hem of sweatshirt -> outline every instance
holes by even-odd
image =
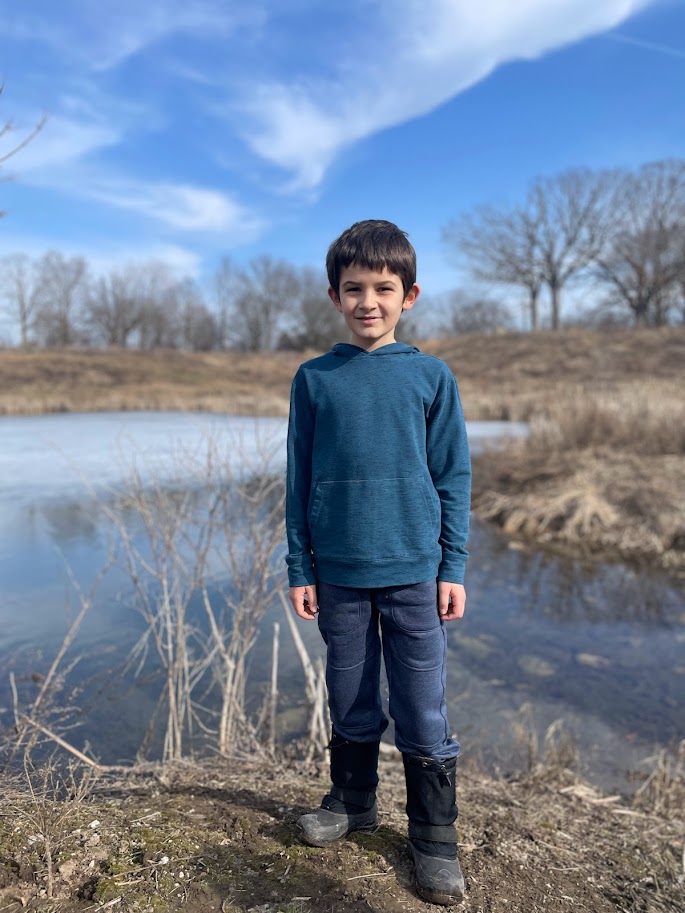
[[[371,561],[357,560],[351,561],[321,558],[315,562],[315,571],[317,578],[328,584],[353,588],[380,588],[416,584],[437,578],[440,561],[431,557],[386,559],[381,566]]]

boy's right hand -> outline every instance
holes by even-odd
[[[315,584],[306,586],[289,587],[289,597],[296,614],[300,617],[307,620],[313,620],[318,613],[317,593]]]

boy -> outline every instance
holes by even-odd
[[[465,608],[464,573],[470,499],[470,462],[462,410],[455,381],[446,364],[394,339],[401,313],[412,308],[418,296],[415,253],[405,233],[387,221],[371,220],[354,224],[331,244],[326,260],[330,298],[351,331],[351,344],[336,344],[330,353],[303,363],[293,380],[289,421],[286,514],[290,599],[298,616],[317,620],[328,651],[326,673],[333,730],[330,763],[332,787],[319,809],[299,819],[304,841],[322,847],[356,830],[373,830],[378,822],[375,797],[379,743],[388,722],[382,708],[379,687],[381,635],[397,747],[404,756],[410,843],[420,897],[444,905],[462,900],[464,884],[457,857],[455,777],[459,744],[451,737],[446,715],[445,680],[446,643],[443,622],[462,617]]]

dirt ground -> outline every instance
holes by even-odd
[[[141,911],[175,910],[268,913],[427,913],[441,908],[422,902],[414,892],[411,860],[407,850],[402,768],[398,756],[381,762],[379,798],[381,824],[374,834],[356,835],[326,849],[307,848],[299,841],[296,820],[301,813],[319,802],[326,785],[320,771],[280,768],[267,760],[176,765],[117,783],[101,782],[88,800],[53,804],[5,793],[0,814],[0,912],[84,913],[88,910]],[[685,907],[683,790],[657,814],[619,797],[601,795],[562,769],[553,774],[540,770],[518,780],[496,780],[467,767],[459,774],[459,840],[468,896],[458,909],[475,913],[586,913],[680,913]],[[51,831],[54,864],[52,898],[48,897],[44,834]]]

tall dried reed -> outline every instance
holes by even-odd
[[[685,454],[685,400],[680,385],[661,382],[635,382],[615,390],[599,390],[592,392],[575,388],[560,396],[545,400],[538,412],[531,417],[528,448],[533,451],[560,452],[580,450],[596,447],[620,449],[624,452],[651,455]]]

